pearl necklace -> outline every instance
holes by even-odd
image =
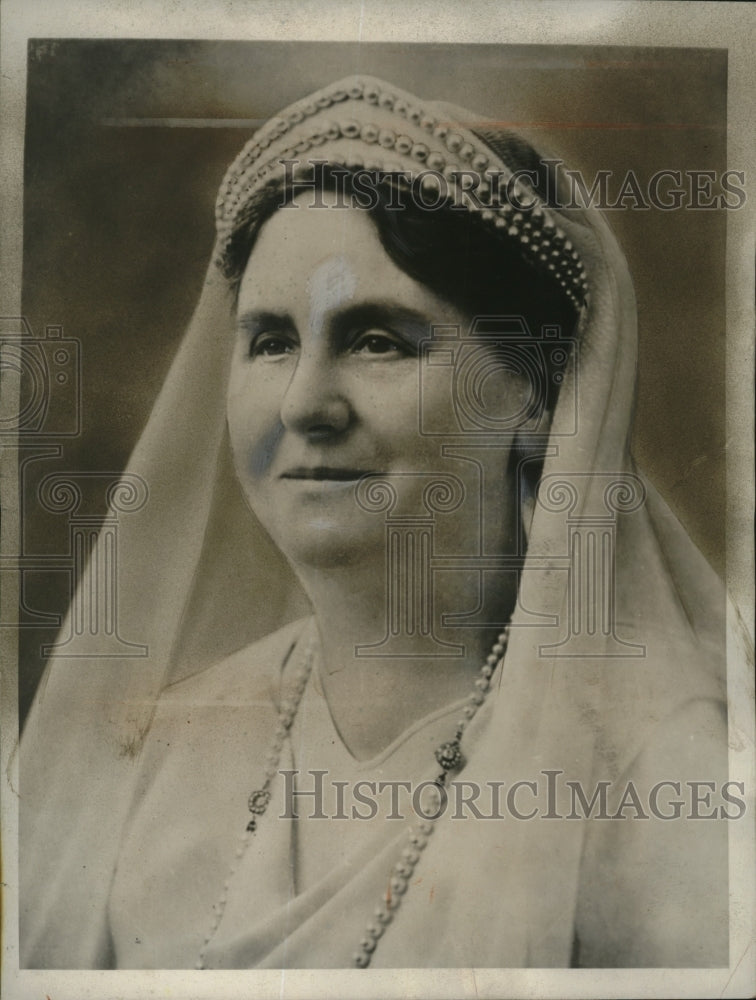
[[[248,800],[248,808],[252,814],[235,852],[235,857],[224,882],[221,896],[212,908],[213,920],[201,947],[195,967],[199,970],[206,968],[206,950],[218,928],[227,904],[231,881],[257,827],[257,823],[266,810],[271,798],[270,784],[277,773],[283,746],[294,719],[312,669],[314,657],[314,641],[311,637],[294,680],[289,698],[282,701],[278,714],[278,723],[271,746],[265,756],[264,782],[262,787],[252,792]]]
[[[422,851],[434,829],[435,820],[441,812],[441,794],[449,773],[462,767],[465,761],[460,744],[465,730],[487,697],[493,672],[504,656],[508,644],[509,630],[509,624],[500,634],[480,670],[452,740],[441,744],[433,753],[442,770],[431,786],[436,794],[430,804],[436,818],[422,820],[409,829],[407,844],[393,868],[388,888],[352,957],[355,968],[368,968],[379,940],[399,907]],[[283,746],[295,718],[312,669],[314,658],[314,639],[310,639],[294,679],[289,696],[281,703],[273,742],[265,757],[264,783],[251,793],[248,800],[248,808],[252,815],[236,850],[235,859],[224,882],[222,894],[213,908],[213,919],[199,953],[195,969],[206,969],[206,950],[218,928],[226,907],[231,881],[255,831],[271,799],[270,784],[277,774]]]

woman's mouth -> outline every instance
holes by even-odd
[[[281,474],[280,478],[285,479],[311,481],[354,482],[366,476],[376,474],[369,470],[339,467],[314,466],[312,467],[294,467]]]

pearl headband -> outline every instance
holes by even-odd
[[[416,180],[424,197],[438,197],[445,188],[452,202],[477,214],[482,221],[517,243],[522,256],[540,270],[548,271],[578,309],[587,295],[587,275],[576,249],[556,222],[547,204],[475,133],[461,124],[444,122],[410,95],[371,77],[349,77],[295,103],[270,120],[248,142],[228,170],[219,191],[216,207],[219,267],[227,276],[232,270],[229,254],[234,235],[244,226],[255,223],[270,186],[282,187],[284,178],[297,184],[322,161],[354,171],[396,174]]]

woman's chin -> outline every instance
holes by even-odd
[[[285,537],[275,537],[275,541],[293,568],[333,569],[354,566],[363,569],[373,566],[376,572],[381,571],[385,564],[385,536],[383,532],[366,531],[364,523],[360,525],[347,525],[340,519],[322,517],[315,520],[300,521],[288,531]]]

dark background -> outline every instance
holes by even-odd
[[[52,471],[121,471],[144,423],[198,296],[212,246],[214,196],[226,167],[259,122],[329,81],[354,72],[372,73],[422,97],[449,101],[529,133],[538,149],[552,151],[591,180],[598,169],[614,171],[618,180],[632,167],[642,184],[658,169],[725,170],[726,159],[727,53],[714,50],[462,45],[37,40],[30,42],[25,167],[23,311],[36,337],[52,324],[80,342],[81,429],[68,439],[42,434],[34,441],[59,446],[58,456],[22,450],[23,553],[39,566],[24,574],[19,689],[22,720],[45,663],[39,647],[55,640],[55,617],[65,613],[72,585],[66,573],[45,568],[46,557],[67,552],[67,517],[45,511],[36,499],[39,482]],[[724,572],[725,490],[724,385],[725,345],[725,211],[614,211],[608,215],[628,258],[638,298],[640,345],[635,455],[717,570]],[[86,500],[95,518],[105,513],[105,495],[93,486]]]

